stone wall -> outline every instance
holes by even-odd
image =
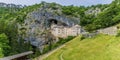
[[[96,30],[100,33],[111,35],[117,35],[117,30],[118,32],[117,26],[112,26],[114,27],[110,27],[98,30]]]

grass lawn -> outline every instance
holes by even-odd
[[[106,35],[100,34],[102,35],[97,35],[96,37],[92,38],[88,38],[81,40],[80,41],[81,36],[79,36],[69,42],[65,44],[66,46],[60,49],[51,55],[49,56],[45,59],[43,60],[120,60],[120,37],[118,37]]]

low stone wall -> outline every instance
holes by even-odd
[[[116,26],[114,26],[106,28],[98,30],[97,29],[98,33],[101,33],[111,35],[117,35],[117,32],[118,30]]]

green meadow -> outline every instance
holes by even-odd
[[[106,35],[100,34],[92,38],[88,38],[81,40],[81,36],[79,36],[65,44],[65,47],[62,48],[56,51],[56,52],[49,56],[45,59],[43,60],[120,60],[120,37]]]

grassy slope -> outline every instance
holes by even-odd
[[[93,38],[88,38],[81,41],[80,40],[80,36],[74,39],[68,43],[66,45],[64,48],[62,48],[51,55],[44,60],[120,60],[120,37],[111,36],[105,35],[99,35]],[[60,58],[62,57],[63,59]]]

